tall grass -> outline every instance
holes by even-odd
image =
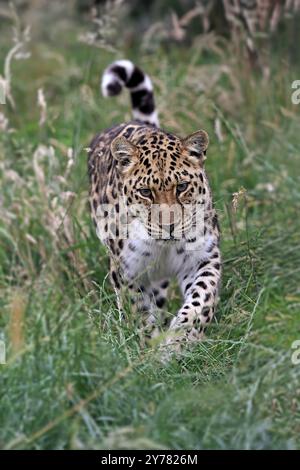
[[[7,348],[7,364],[0,366],[0,446],[6,448],[123,448],[299,448],[300,413],[299,394],[300,367],[291,363],[291,344],[299,335],[299,252],[299,161],[300,139],[299,109],[291,103],[291,82],[299,77],[300,63],[289,65],[284,57],[272,55],[270,80],[249,73],[248,65],[233,55],[231,45],[212,35],[197,38],[192,47],[174,46],[169,50],[158,47],[153,54],[125,46],[116,52],[90,46],[78,40],[88,28],[72,21],[57,24],[56,34],[30,43],[31,58],[11,63],[11,88],[15,109],[8,103],[0,107],[6,122],[0,133],[0,302],[1,310],[0,325]],[[208,331],[206,340],[187,350],[181,358],[163,366],[155,350],[141,350],[130,312],[126,323],[119,315],[107,278],[107,257],[94,232],[87,204],[86,148],[94,133],[130,117],[127,95],[115,101],[105,101],[99,95],[99,75],[111,60],[122,56],[137,61],[153,78],[163,127],[183,135],[200,128],[207,129],[211,137],[207,167],[221,224],[224,275],[221,300],[215,322]],[[1,64],[12,47],[8,23],[5,35],[1,36]],[[175,313],[179,301],[176,289],[172,289],[169,309]]]

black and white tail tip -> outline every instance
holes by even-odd
[[[152,124],[159,127],[159,123],[157,113],[155,106],[152,83],[149,77],[129,60],[118,60],[111,64],[103,73],[101,86],[103,97],[118,95],[121,92],[123,87],[129,88],[134,118],[148,124]]]

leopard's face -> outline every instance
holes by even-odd
[[[171,239],[180,239],[186,236],[195,224],[196,211],[202,211],[206,201],[210,197],[209,190],[203,167],[206,149],[208,145],[208,135],[203,131],[199,131],[184,139],[157,131],[152,131],[135,145],[130,142],[123,137],[116,138],[112,143],[112,153],[118,161],[118,167],[123,183],[123,189],[126,202],[132,215],[138,217],[145,227],[149,235],[154,238]]]

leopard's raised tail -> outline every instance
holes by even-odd
[[[134,119],[138,120],[146,124],[151,124],[159,128],[159,122],[157,112],[155,105],[152,81],[146,73],[141,69],[128,60],[118,60],[109,65],[104,72],[102,76],[101,87],[102,93],[104,97],[119,95],[124,87],[128,88],[130,92],[131,101]]]

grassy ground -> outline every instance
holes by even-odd
[[[299,172],[300,131],[299,108],[291,103],[291,82],[300,77],[299,63],[290,64],[280,41],[284,53],[271,55],[269,80],[256,76],[229,46],[221,45],[212,37],[198,40],[188,48],[174,46],[168,49],[159,48],[155,54],[144,53],[140,46],[122,49],[118,54],[79,43],[78,34],[85,26],[70,23],[33,41],[27,47],[31,52],[31,58],[11,62],[11,83],[15,109],[7,102],[0,110],[10,120],[0,133],[0,331],[7,348],[7,363],[0,366],[0,447],[48,449],[57,448],[197,448],[300,448],[300,365],[292,365],[292,342],[299,338],[300,187]],[[164,127],[183,135],[200,128],[207,129],[211,137],[207,166],[221,223],[224,272],[222,295],[217,317],[204,342],[187,351],[182,359],[162,367],[154,350],[141,351],[130,317],[126,324],[120,319],[107,278],[107,257],[94,232],[87,205],[86,146],[97,131],[130,117],[127,96],[105,102],[99,95],[98,84],[100,73],[111,60],[122,56],[138,61],[154,79],[161,121]],[[5,34],[1,35],[1,71],[12,43],[8,26],[2,25]],[[46,124],[39,126],[41,110],[37,104],[37,89],[43,88],[47,104]],[[172,312],[176,311],[178,296],[174,288],[169,306]],[[238,193],[236,211],[232,203],[233,193]]]

